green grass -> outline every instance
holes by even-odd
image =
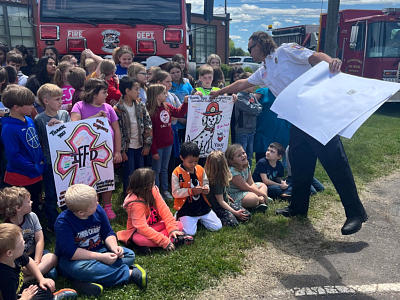
[[[277,239],[285,239],[289,230],[293,230],[293,226],[289,226],[289,220],[274,215],[274,208],[285,204],[283,203],[272,204],[266,215],[257,214],[247,223],[235,228],[224,228],[218,232],[209,232],[200,227],[193,245],[180,247],[176,252],[168,253],[162,250],[154,251],[148,256],[138,255],[136,262],[141,265],[147,270],[149,277],[149,283],[147,291],[141,292],[133,285],[106,289],[102,299],[186,299],[191,298],[201,291],[211,286],[216,285],[221,278],[227,275],[241,273],[244,260],[244,251],[258,245],[262,245]],[[400,104],[386,104],[363,125],[351,140],[342,139],[359,189],[363,188],[367,183],[379,177],[389,174],[400,167],[399,153],[400,145]],[[326,208],[330,206],[333,201],[340,201],[328,177],[322,167],[318,163],[315,176],[321,180],[327,187],[326,191],[312,198],[309,216],[311,220],[321,217]],[[117,199],[119,195],[115,193],[114,204],[118,217],[112,224],[116,231],[124,228],[126,220],[126,214],[120,206],[122,201]],[[58,283],[58,288],[67,283],[60,279]]]

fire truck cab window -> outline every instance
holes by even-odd
[[[83,18],[89,22],[99,24],[116,23],[125,22],[131,25],[135,25],[135,21],[142,23],[169,25],[176,25],[182,23],[181,8],[181,0],[148,0],[142,1],[110,0],[105,1],[91,0],[43,0],[41,3],[41,21],[46,22],[76,22],[76,19]]]
[[[377,22],[375,23],[369,24],[368,36],[367,49],[367,57],[400,57],[400,22]]]

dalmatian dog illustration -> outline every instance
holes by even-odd
[[[207,107],[205,112],[203,113],[202,124],[204,127],[200,133],[194,138],[191,141],[196,143],[198,145],[201,154],[208,154],[214,150],[212,146],[213,138],[215,130],[215,126],[221,121],[222,117],[221,113],[223,112],[219,110],[219,104],[216,102],[211,102]]]

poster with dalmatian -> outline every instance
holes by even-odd
[[[185,137],[185,141],[191,141],[196,143],[200,150],[200,157],[207,157],[212,151],[217,150],[225,152],[228,145],[230,124],[233,106],[233,101],[232,96],[222,96],[212,99],[208,96],[193,95],[189,97],[189,101],[187,117],[187,124]]]
[[[46,126],[55,183],[58,202],[60,207],[65,204],[64,199],[65,193],[69,186],[79,183],[90,185],[95,188],[98,193],[114,190],[113,148],[113,141],[112,136],[107,118],[93,118],[77,121],[57,124],[53,126]]]

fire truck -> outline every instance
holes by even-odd
[[[318,37],[319,25],[299,25],[296,26],[280,28],[272,30],[272,37],[278,47],[283,43],[296,43],[312,50],[316,50],[318,42]]]
[[[37,2],[37,7],[34,11],[34,21],[37,26],[36,35],[36,47],[39,56],[47,45],[56,47],[60,54],[78,54],[88,47],[95,53],[102,56],[111,54],[115,48],[121,45],[130,45],[134,52],[136,61],[142,61],[153,55],[169,58],[179,53],[188,58],[189,54],[189,47],[188,28],[190,28],[190,4],[186,5],[184,0],[109,0],[105,1],[91,0],[41,0]]]
[[[400,8],[391,8],[382,10],[343,10],[339,12],[338,37],[338,44],[337,57],[342,60],[342,71],[353,75],[395,82],[400,82]],[[320,19],[319,50],[323,52],[324,48],[327,14],[322,14]],[[399,102],[400,100],[400,91],[389,100]]]

